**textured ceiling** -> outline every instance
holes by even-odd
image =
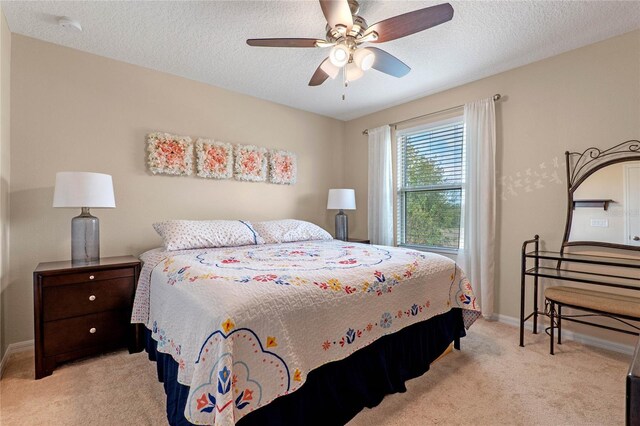
[[[321,49],[251,48],[244,43],[247,38],[285,37],[324,38],[325,20],[317,1],[249,1],[171,2],[3,1],[2,6],[12,32],[181,76],[312,112],[347,120],[453,87],[627,32],[640,27],[640,1],[451,1],[455,11],[453,21],[405,38],[377,45],[407,63],[413,69],[406,77],[399,79],[371,70],[348,87],[346,101],[341,100],[342,86],[337,80],[329,80],[320,87],[307,87],[308,80],[329,50]],[[363,1],[359,13],[371,24],[386,18],[439,3],[435,1]],[[57,26],[58,16],[68,16],[81,22],[84,32],[77,32]]]

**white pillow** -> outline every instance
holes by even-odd
[[[175,250],[203,248],[237,246],[263,244],[265,243],[254,230],[251,222],[236,220],[217,220],[205,221],[183,220],[172,220],[153,224],[154,229],[163,238],[166,249],[170,251]]]
[[[258,234],[267,244],[288,242],[314,240],[332,240],[333,238],[327,231],[312,223],[304,221],[291,219],[277,220],[254,223],[254,229]]]

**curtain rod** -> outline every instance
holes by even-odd
[[[457,106],[421,115],[390,124],[388,125],[394,127],[403,123],[417,119],[427,117],[433,115],[442,113],[457,109],[465,106],[463,105],[457,105]],[[496,94],[493,96],[493,100],[496,101],[500,100],[502,96],[501,94]],[[364,135],[368,135],[368,129],[366,129],[361,133]]]

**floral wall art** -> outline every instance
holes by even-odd
[[[297,172],[297,157],[295,153],[288,151],[241,144],[234,145],[227,143],[199,137],[194,144],[189,136],[181,136],[163,132],[155,132],[147,135],[147,165],[152,174],[162,174],[178,176],[192,176],[195,166],[195,173],[198,177],[212,179],[233,179],[241,181],[258,182],[269,182],[274,184],[291,185],[296,184]]]
[[[236,145],[234,151],[234,175],[235,179],[247,181],[260,182],[266,181],[267,169],[267,149],[251,145]]]
[[[154,174],[162,174],[187,176],[192,174],[193,144],[191,138],[187,136],[180,136],[159,132],[148,134],[147,140],[148,162],[149,170]]]
[[[233,175],[233,146],[228,143],[199,138],[196,142],[197,172],[197,176],[205,178],[224,179],[230,179]]]
[[[295,184],[297,172],[297,160],[295,154],[287,151],[277,150],[270,150],[269,155],[269,182],[277,184],[283,184],[290,185]]]

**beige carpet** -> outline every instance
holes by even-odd
[[[492,425],[547,425],[620,425],[624,424],[625,380],[630,357],[588,347],[568,341],[559,347],[555,356],[548,355],[548,342],[545,335],[527,335],[527,348],[517,346],[517,329],[503,324],[479,320],[462,341],[462,351],[454,351],[433,365],[430,372],[407,383],[408,393],[387,396],[379,407],[363,410],[349,426],[457,424]],[[128,355],[125,351],[107,355],[61,366],[50,377],[37,381],[33,380],[33,356],[27,353],[15,355],[9,362],[0,384],[0,425],[165,425],[163,387],[156,381],[155,364],[148,361],[145,354]]]

